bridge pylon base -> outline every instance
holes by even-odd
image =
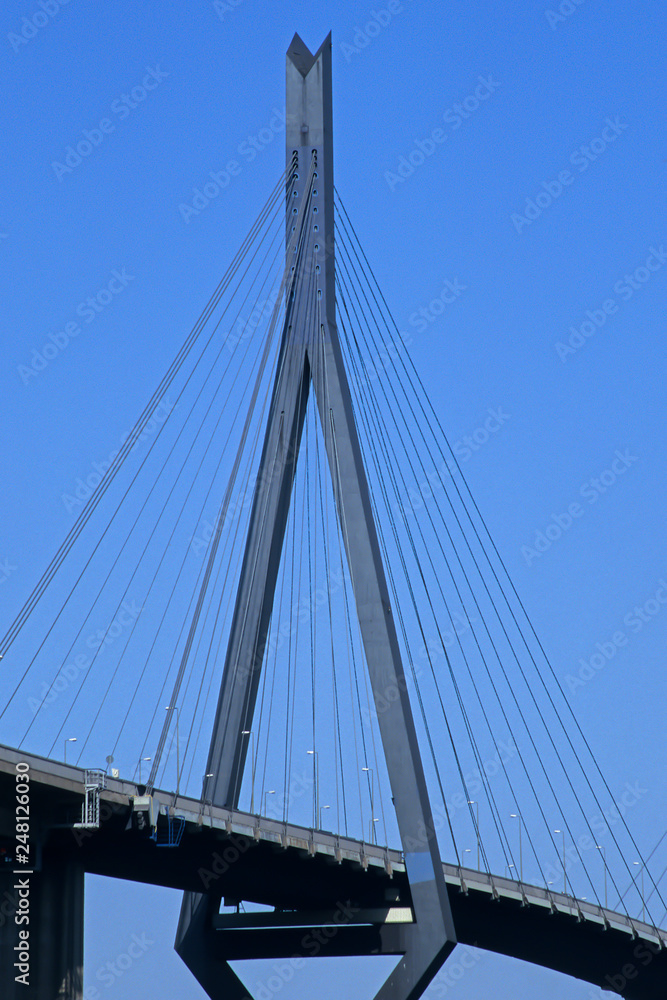
[[[19,866],[15,865],[0,873],[0,996],[5,1000],[58,1000],[83,1000],[84,894],[84,870],[82,864],[53,855],[45,849],[38,867],[28,874],[24,871],[14,872]]]
[[[368,908],[357,907],[349,900],[342,900],[324,910],[291,910],[268,912],[218,913],[219,898],[200,894],[187,894],[187,908],[182,911],[175,943],[176,951],[212,1000],[248,1000],[248,991],[228,963],[235,960],[266,959],[297,960],[299,969],[307,957],[394,955],[403,956],[376,996],[376,1000],[418,1000],[455,945],[443,933],[441,941],[435,941],[432,927],[418,927],[409,908],[388,906]]]

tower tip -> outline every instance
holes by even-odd
[[[316,53],[312,54],[307,46],[296,31],[287,52],[287,59],[290,60],[303,76],[307,76],[323,49],[327,47],[331,48],[331,31],[330,31]]]

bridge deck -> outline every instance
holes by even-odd
[[[85,770],[0,745],[0,801],[6,804],[17,761],[29,764],[32,786],[31,812],[49,831],[41,850],[51,857],[77,857],[89,872],[199,892],[211,890],[231,900],[245,900],[315,914],[349,901],[364,912],[383,911],[386,919],[401,919],[411,904],[402,851],[239,811],[220,808],[185,796],[155,790],[153,801],[160,829],[166,827],[170,816],[183,817],[182,839],[178,848],[163,849],[131,823],[142,787],[128,780],[108,778],[100,797],[100,828],[85,829],[72,826],[80,816],[84,793]],[[568,895],[483,872],[442,863],[460,942],[503,953],[561,971],[608,989],[619,988],[631,1000],[664,1000],[667,994],[667,931]],[[12,836],[13,814],[2,813],[1,837]],[[270,928],[263,928],[269,957],[273,957]],[[337,946],[349,953],[344,933]]]

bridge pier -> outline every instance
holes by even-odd
[[[74,859],[66,859],[44,848],[40,866],[27,875],[25,871],[13,872],[22,866],[5,862],[6,868],[0,875],[0,997],[8,1000],[83,1000],[84,867]],[[19,939],[19,931],[28,931],[28,938]],[[20,943],[25,950],[21,954],[16,950]],[[27,950],[28,962],[21,961]]]

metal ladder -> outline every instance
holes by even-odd
[[[82,807],[81,822],[73,824],[74,828],[97,829],[100,825],[100,791],[106,787],[106,772],[100,769],[85,770],[85,777],[84,781],[85,795]]]

